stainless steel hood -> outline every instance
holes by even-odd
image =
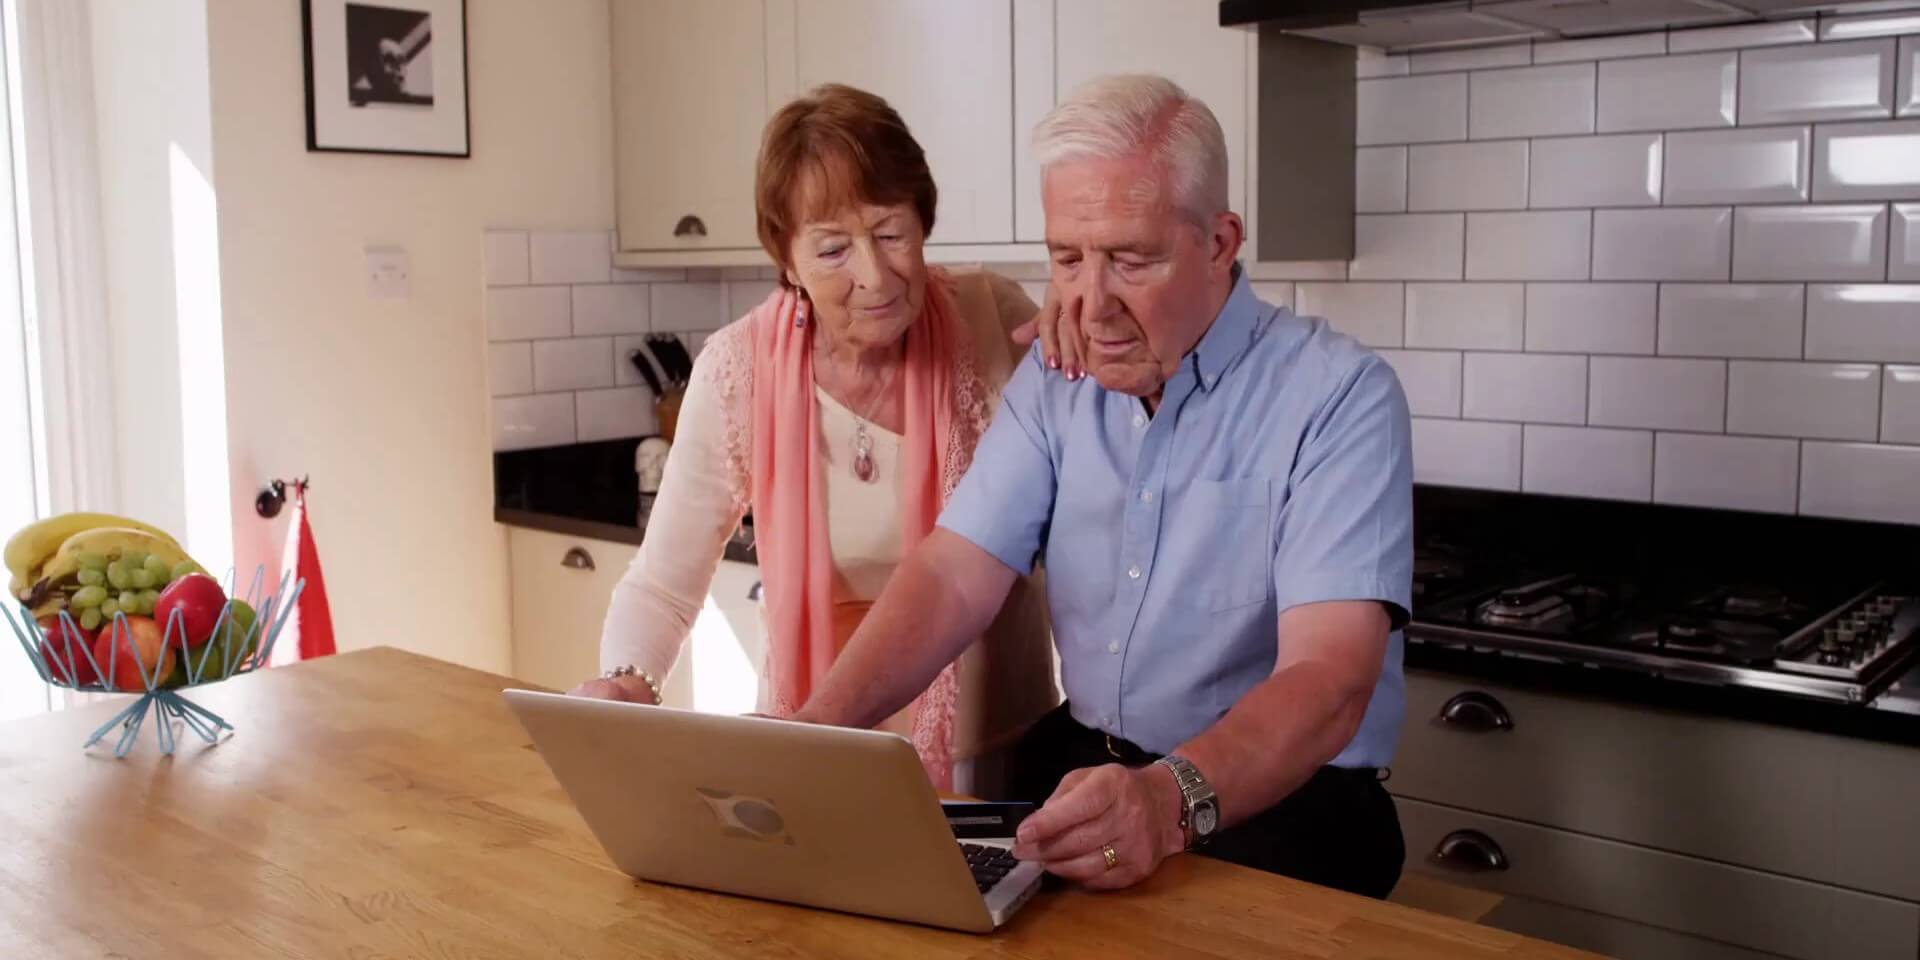
[[[1219,12],[1221,26],[1257,24],[1332,42],[1377,47],[1393,51],[1478,45],[1532,39],[1559,39],[1781,19],[1820,13],[1867,13],[1920,8],[1920,0],[1428,0],[1221,0]]]

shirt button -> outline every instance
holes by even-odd
[[[1147,420],[1144,414],[1136,414],[1134,418],[1133,423],[1136,428],[1145,427],[1147,423]]]
[[[1116,642],[1110,642],[1107,649],[1109,653],[1117,655],[1120,651],[1120,647],[1116,640]]]
[[[1140,568],[1137,566],[1130,566],[1127,571],[1127,574],[1130,579],[1136,580],[1140,578],[1141,574]]]
[[[1151,490],[1142,490],[1138,498],[1144,503],[1151,503],[1153,498],[1153,494]]]

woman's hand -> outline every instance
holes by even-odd
[[[1048,284],[1045,302],[1033,320],[1014,329],[1010,334],[1017,345],[1028,346],[1036,339],[1040,340],[1043,359],[1049,368],[1059,370],[1070,380],[1077,380],[1086,375],[1084,360],[1086,353],[1084,336],[1079,323],[1080,301],[1076,296],[1063,304],[1054,286]]]
[[[589,698],[637,703],[645,705],[658,705],[659,701],[645,681],[635,676],[624,676],[611,679],[597,678],[580,684],[568,691],[568,695]]]

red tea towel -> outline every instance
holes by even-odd
[[[294,573],[288,587],[303,580],[305,585],[276,645],[294,644],[300,661],[335,653],[336,649],[327,597],[319,559],[310,524],[306,502],[307,485],[303,480],[292,484],[294,510],[281,567]]]

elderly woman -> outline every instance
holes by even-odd
[[[601,638],[603,676],[576,687],[576,694],[652,703],[699,610],[731,531],[752,510],[769,640],[761,678],[760,709],[783,716],[806,702],[903,557],[928,533],[962,474],[1020,352],[1009,336],[1038,310],[1017,285],[988,272],[928,268],[923,244],[935,221],[936,191],[921,149],[897,114],[879,96],[829,84],[782,108],[765,129],[755,178],[760,242],[780,268],[781,286],[762,303],[710,339],[697,360],[643,545],[614,593]],[[994,765],[976,762],[1009,744],[1057,701],[1042,590],[1022,582],[984,635],[914,703],[881,727],[911,738],[934,784],[984,795],[996,792]]]

